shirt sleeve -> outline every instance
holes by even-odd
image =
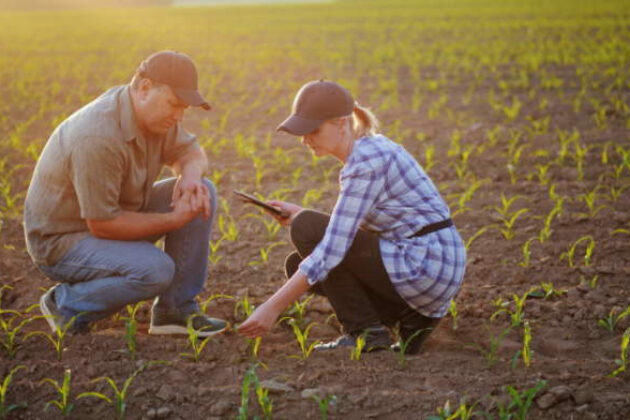
[[[341,190],[323,238],[310,255],[301,262],[299,269],[307,278],[308,283],[312,285],[325,279],[330,271],[342,261],[353,242],[359,228],[366,215],[370,210],[383,190],[385,177],[368,167],[367,170],[342,176],[340,181],[341,185]]]
[[[74,144],[70,153],[70,175],[79,205],[81,218],[85,219],[106,220],[116,218],[121,211],[119,200],[124,169],[124,155],[116,146],[115,140],[97,137],[88,137]]]
[[[184,130],[178,122],[172,129],[170,129],[167,134],[162,149],[160,162],[166,165],[171,165],[184,155],[191,149],[200,149],[196,136]]]

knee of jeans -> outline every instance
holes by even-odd
[[[170,285],[174,276],[176,268],[175,263],[169,255],[160,251],[159,257],[157,256],[146,261],[149,265],[146,274],[143,279],[144,283],[155,292],[158,293],[167,289]]]
[[[315,211],[306,209],[299,212],[290,223],[290,237],[293,244],[301,251],[303,246],[308,243],[313,242],[316,238],[310,238],[309,233],[313,231],[312,226],[309,226],[309,220],[313,221],[315,215],[320,215]]]

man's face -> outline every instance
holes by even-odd
[[[158,134],[164,134],[177,123],[182,121],[184,112],[189,106],[180,100],[174,93],[170,87],[166,85],[157,85],[145,78],[141,83],[138,90],[137,111],[138,124],[143,131]]]

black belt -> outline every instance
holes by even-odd
[[[449,218],[441,221],[424,226],[423,228],[409,237],[418,237],[449,227],[453,225],[452,219]]]

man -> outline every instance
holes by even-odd
[[[227,322],[200,314],[194,298],[202,289],[206,278],[210,231],[216,210],[216,192],[212,183],[202,177],[208,162],[195,137],[179,126],[185,111],[190,105],[211,109],[198,90],[196,68],[189,56],[173,51],[161,51],[150,56],[139,66],[130,84],[113,88],[73,114],[58,126],[49,139],[36,166],[25,202],[25,231],[28,251],[38,268],[52,280],[59,282],[40,298],[40,307],[53,331],[71,322],[74,332],[86,332],[89,323],[115,313],[128,304],[154,297],[149,334],[186,334],[188,317],[202,336],[212,335],[227,329]],[[179,176],[154,183],[163,165],[169,165]],[[152,244],[164,236],[164,252]]]

